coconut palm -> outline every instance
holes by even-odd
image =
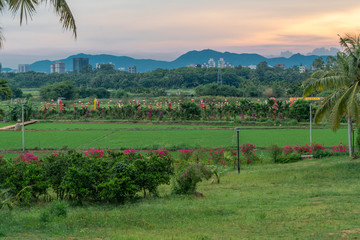
[[[37,7],[41,4],[49,4],[53,6],[56,14],[60,17],[60,21],[62,25],[65,30],[71,30],[76,38],[77,34],[75,20],[70,9],[65,0],[0,0],[0,12],[7,10],[11,11],[15,16],[18,12],[20,15],[20,25],[25,21],[26,23],[30,17],[30,20],[36,12]],[[2,45],[4,39],[2,33],[0,26],[0,49]]]
[[[334,131],[339,128],[341,119],[346,115],[348,122],[348,129],[349,151],[350,157],[352,154],[351,133],[352,125],[352,119],[355,119],[357,124],[359,120],[360,107],[359,103],[360,65],[360,36],[353,36],[347,35],[344,37],[340,37],[340,45],[343,47],[344,51],[338,53],[334,68],[329,71],[325,71],[321,70],[314,73],[309,80],[304,83],[305,89],[304,96],[306,96],[317,91],[332,90],[332,92],[321,104],[317,110],[314,117],[316,124],[322,120],[328,118],[330,119],[331,127]]]

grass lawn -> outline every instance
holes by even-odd
[[[145,124],[139,124],[117,123],[93,123],[89,122],[89,123],[84,122],[80,123],[61,123],[43,122],[33,124],[26,126],[26,129],[33,130],[74,130],[78,129],[83,130],[108,130],[125,129],[134,130],[157,129],[192,129],[215,128],[228,128],[230,129],[235,127],[229,126],[225,126],[203,125],[176,124],[149,124],[151,123]]]
[[[280,165],[276,164],[268,164],[243,167],[240,176],[233,170],[223,176],[221,184],[211,184],[207,181],[201,183],[198,189],[206,198],[191,196],[171,196],[170,186],[160,186],[160,198],[148,199],[123,205],[87,204],[81,207],[69,207],[67,217],[58,217],[46,223],[40,220],[41,212],[47,207],[47,203],[40,203],[30,208],[17,208],[11,212],[0,210],[0,235],[8,239],[147,239],[343,239],[357,239],[360,235],[360,183],[360,161],[341,156],[316,160],[306,160],[296,163]]]
[[[165,129],[157,124],[156,127],[161,127],[164,129],[140,129],[149,125],[136,125],[138,128],[126,129],[119,129],[99,130],[102,128],[107,128],[109,124],[99,124],[99,129],[94,129],[87,131],[26,131],[25,136],[27,149],[60,149],[64,148],[75,149],[101,148],[120,149],[146,149],[167,148],[172,149],[202,147],[223,147],[230,146],[234,147],[236,143],[236,132],[232,129],[171,129]],[[278,129],[274,128],[266,129],[260,128],[258,129],[242,129],[240,132],[240,144],[249,142],[256,145],[259,148],[266,148],[274,144],[281,146],[290,145],[304,145],[309,143],[309,129]],[[329,129],[313,129],[313,141],[323,144],[327,147],[341,143],[339,142],[347,143],[347,130],[343,128],[334,133]],[[21,132],[8,131],[1,132],[0,145],[0,149],[22,149],[22,137]],[[35,127],[37,124],[26,126],[27,130],[32,126]],[[94,127],[93,125],[88,127]]]

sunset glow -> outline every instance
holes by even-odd
[[[53,16],[53,11],[44,6],[29,24],[20,27],[17,15],[13,17],[8,13],[3,13],[0,20],[6,40],[4,49],[0,50],[0,61],[5,65],[11,65],[14,58],[18,59],[15,55],[22,55],[25,61],[48,58],[54,59],[82,52],[95,54],[101,53],[167,60],[171,60],[190,50],[213,49],[219,51],[258,53],[264,55],[279,55],[281,51],[299,52],[305,54],[318,47],[339,47],[337,34],[356,33],[360,32],[360,9],[358,2],[353,0],[337,1],[333,0],[325,1],[314,1],[306,0],[299,2],[280,0],[237,1],[233,0],[215,1],[174,1],[156,0],[152,1],[134,0],[111,0],[107,1],[79,0],[67,0],[77,21],[78,33],[78,39],[74,40],[70,32],[63,32],[56,16]]]

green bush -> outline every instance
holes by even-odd
[[[98,184],[101,189],[102,189],[100,193],[102,198],[107,200],[107,201],[123,203],[124,201],[134,199],[137,192],[141,189],[136,185],[135,180],[136,176],[134,166],[125,162],[118,162],[110,169],[110,173],[108,178],[106,182]]]
[[[211,170],[206,166],[200,163],[193,163],[191,164],[185,164],[181,167],[179,167],[179,168],[174,179],[172,189],[173,187],[173,193],[178,194],[192,194],[196,192],[196,185],[204,179],[209,179],[212,175],[213,174]]]
[[[48,183],[46,178],[43,173],[41,164],[32,163],[28,163],[24,161],[11,162],[9,161],[3,161],[0,165],[0,175],[1,187],[6,189],[10,189],[9,193],[13,195],[13,196],[18,195],[18,200],[23,203],[28,204],[33,200],[37,200],[39,196],[46,193],[48,187]]]
[[[63,199],[65,194],[65,190],[62,188],[60,186],[62,182],[66,172],[68,171],[69,165],[70,167],[72,157],[77,156],[69,152],[68,154],[62,153],[56,154],[58,153],[54,153],[45,157],[43,162],[44,174],[48,180],[50,185],[55,192],[57,196],[57,199]]]
[[[200,119],[201,115],[201,109],[199,105],[193,102],[184,102],[186,103],[181,103],[181,107],[180,109],[183,119],[188,120],[196,120]]]
[[[135,170],[136,180],[136,184],[143,192],[146,197],[146,190],[155,195],[157,195],[157,187],[162,184],[170,184],[170,179],[174,172],[173,164],[173,160],[167,152],[166,150],[158,150],[151,152],[149,152],[147,158],[139,158],[132,162]]]
[[[283,156],[283,155],[277,159],[277,163],[288,163],[300,161],[302,159],[300,154],[295,152],[293,152],[286,156]]]

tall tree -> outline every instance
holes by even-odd
[[[2,96],[2,95],[6,98],[10,98],[12,94],[12,92],[9,86],[8,85],[9,82],[5,80],[0,80],[0,96]],[[4,110],[0,108],[0,115],[1,117],[4,116]]]
[[[360,36],[358,35],[353,36],[349,35],[345,35],[345,38],[340,36],[340,44],[343,48],[343,52],[338,53],[334,68],[328,71],[321,70],[314,73],[310,79],[305,82],[305,87],[304,96],[306,96],[317,91],[329,90],[333,91],[321,104],[314,117],[316,123],[324,119],[329,117],[331,125],[331,127],[334,131],[339,128],[341,119],[346,115],[348,122],[349,155],[352,155],[351,133],[352,123],[352,119],[355,119],[357,124],[359,124],[359,120],[360,106],[359,102],[360,67]]]
[[[77,35],[75,20],[69,7],[66,0],[0,0],[0,13],[6,10],[11,11],[15,16],[18,12],[20,15],[20,24],[23,24],[24,20],[26,23],[30,17],[30,20],[35,13],[40,4],[49,4],[53,6],[56,14],[60,17],[60,21],[62,25],[65,30],[71,30],[73,33],[76,39]],[[4,38],[2,34],[2,29],[0,26],[0,48],[3,47]]]

